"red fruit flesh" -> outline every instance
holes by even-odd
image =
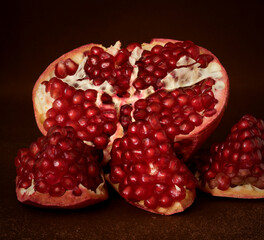
[[[231,132],[224,143],[214,144],[211,148],[210,156],[206,158],[198,164],[198,171],[196,175],[199,181],[199,187],[203,190],[212,194],[212,195],[239,198],[264,198],[264,121],[256,118],[250,115],[245,115],[232,127]]]
[[[73,128],[69,127],[61,127],[57,126],[49,129],[46,137],[40,137],[37,141],[32,143],[28,149],[20,149],[15,160],[15,165],[17,169],[16,186],[17,197],[19,201],[28,204],[41,207],[68,208],[78,208],[87,206],[105,200],[108,196],[104,179],[101,172],[98,160],[99,158],[99,151],[83,143],[77,136]]]
[[[126,200],[133,205],[148,211],[155,213],[167,215],[182,211],[191,205],[195,197],[195,189],[196,183],[194,177],[184,164],[177,158],[163,128],[153,128],[149,122],[141,120],[131,124],[123,138],[119,138],[114,141],[111,154],[112,158],[110,163],[111,171],[107,179],[121,195]]]

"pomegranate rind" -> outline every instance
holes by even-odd
[[[71,190],[66,191],[63,196],[59,197],[53,197],[46,193],[41,193],[34,190],[34,184],[30,185],[32,186],[27,189],[21,188],[16,188],[17,199],[22,203],[38,207],[47,208],[53,208],[74,209],[81,208],[96,204],[105,200],[108,199],[108,193],[105,182],[103,177],[103,182],[98,186],[95,192],[90,190],[86,188],[80,184],[78,186],[83,193],[79,196],[74,196]],[[16,181],[19,180],[17,176]]]
[[[184,199],[178,202],[174,202],[172,206],[168,207],[169,208],[158,207],[155,209],[151,209],[147,208],[144,204],[144,201],[134,202],[127,199],[124,200],[128,202],[128,203],[139,208],[156,214],[165,215],[171,215],[182,212],[187,208],[191,206],[194,201],[196,196],[196,192],[195,189],[189,190],[190,189],[185,189],[186,191],[186,195]],[[118,193],[119,185],[118,183],[116,184],[110,181],[109,174],[108,174],[104,176],[106,177],[105,178]]]
[[[90,43],[91,44],[84,45],[71,51],[64,54],[51,63],[39,77],[35,84],[33,88],[32,94],[32,98],[35,117],[37,125],[39,129],[44,136],[48,132],[44,129],[43,125],[44,121],[46,118],[45,113],[40,112],[40,111],[36,103],[36,94],[40,86],[43,82],[48,80],[52,77],[54,76],[54,71],[56,64],[69,58],[73,60],[78,64],[80,63],[83,58],[83,53],[86,51],[90,50],[92,47],[97,46],[102,48],[105,49],[102,45],[98,44]]]
[[[212,189],[208,186],[208,183],[204,184],[203,184],[200,182],[202,181],[198,182],[198,189],[199,189],[204,192],[211,194],[212,196],[225,197],[233,198],[252,199],[259,199],[264,198],[264,190],[262,189],[260,189],[250,184],[243,185],[234,187],[230,187],[226,190],[225,191],[221,190],[220,191],[217,187]]]

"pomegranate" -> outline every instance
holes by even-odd
[[[260,119],[257,119],[251,115],[244,115],[232,128],[230,133],[227,137],[226,141],[212,145],[209,155],[204,155],[204,157],[198,161],[198,169],[196,176],[199,181],[199,188],[204,191],[210,193],[215,196],[231,197],[238,198],[264,198],[264,121]]]
[[[56,126],[49,129],[47,136],[40,137],[27,148],[20,149],[15,160],[15,165],[17,170],[16,185],[16,191],[18,200],[23,203],[41,207],[68,208],[78,208],[87,206],[105,200],[108,196],[105,183],[98,160],[101,155],[99,151],[94,148],[83,143],[76,135],[75,130],[71,127],[64,127]]]
[[[88,44],[63,55],[48,66],[36,83],[33,90],[33,101],[36,120],[39,128],[44,136],[51,127],[56,125],[73,127],[77,131],[77,136],[88,144],[104,150],[105,161],[110,159],[110,152],[114,139],[123,136],[132,122],[152,117],[161,124],[170,142],[181,159],[187,160],[212,132],[220,121],[227,103],[229,86],[228,78],[224,68],[212,53],[190,41],[179,41],[167,39],[154,39],[149,43],[138,44],[134,43],[129,45],[125,48],[121,48],[121,43],[117,42],[114,46],[107,48],[97,44]]]
[[[148,211],[155,213],[169,215],[182,211],[191,205],[194,200],[196,183],[195,178],[185,165],[177,158],[169,141],[164,130],[159,123],[156,118],[148,117],[146,121],[142,120],[137,121],[130,124],[126,133],[122,138],[118,138],[114,141],[111,153],[111,160],[110,162],[111,170],[110,174],[106,175],[107,179],[123,198],[133,205]]]

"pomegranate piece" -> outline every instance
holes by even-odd
[[[196,176],[199,181],[199,188],[206,192],[208,192],[215,196],[219,196],[239,198],[264,198],[264,121],[260,119],[257,119],[251,115],[244,115],[232,128],[230,133],[227,137],[226,141],[217,144],[213,144],[209,155],[205,156],[199,161]]]
[[[100,151],[83,143],[76,135],[75,130],[71,127],[64,127],[56,126],[49,129],[47,136],[41,137],[35,142],[32,143],[29,148],[20,149],[15,160],[15,164],[17,172],[16,183],[16,191],[18,200],[23,203],[41,207],[64,208],[81,208],[107,199],[108,195],[105,183],[98,160],[101,155]]]
[[[88,44],[63,55],[52,63],[40,76],[33,89],[33,101],[36,120],[40,130],[45,135],[50,128],[56,125],[73,127],[77,131],[77,136],[89,144],[104,150],[105,161],[110,160],[110,152],[114,139],[123,136],[132,122],[152,116],[152,120],[161,125],[166,133],[178,156],[185,161],[196,151],[217,126],[224,112],[228,98],[229,82],[225,70],[217,58],[209,51],[196,45],[190,41],[180,41],[168,39],[154,39],[149,43],[140,44],[136,43],[130,44],[125,48],[121,48],[121,43],[117,42],[114,46],[106,47],[96,44]]]
[[[110,162],[111,170],[110,174],[106,176],[108,180],[124,199],[131,204],[148,211],[159,214],[169,215],[182,211],[191,205],[195,197],[195,192],[196,182],[194,177],[184,164],[177,158],[171,146],[164,130],[160,127],[153,127],[148,119],[147,121],[141,120],[130,124],[126,134],[121,138],[119,138],[114,141],[111,153],[112,158]]]

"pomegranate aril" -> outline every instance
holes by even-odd
[[[48,193],[49,191],[50,186],[44,181],[42,179],[38,179],[40,180],[36,181],[34,188],[36,192],[37,191],[41,193]]]
[[[179,127],[179,129],[181,133],[181,134],[185,134],[185,135],[189,133],[194,129],[194,125],[191,123],[186,121],[186,122],[181,123]]]
[[[74,94],[76,90],[74,90],[76,89],[71,86],[66,86],[64,90],[64,97],[68,98],[72,98],[72,97]]]
[[[65,188],[59,185],[51,185],[49,191],[50,196],[54,197],[58,197],[62,196],[65,192],[66,191]]]
[[[92,102],[96,102],[97,96],[97,91],[92,89],[87,89],[84,93],[85,100],[86,98],[87,100]]]
[[[180,201],[184,199],[186,195],[185,189],[183,188],[181,188],[177,186],[173,186],[168,189],[168,193],[171,199],[172,198],[174,200]]]
[[[144,205],[148,208],[151,209],[155,209],[157,206],[157,201],[155,197],[153,196],[150,197],[144,201]]]
[[[206,68],[208,65],[213,59],[213,57],[211,55],[207,54],[202,54],[197,58],[197,62],[200,63],[200,67],[202,68]]]
[[[230,186],[230,178],[227,176],[223,174],[219,173],[216,177],[216,179],[218,183],[218,188],[221,190],[227,190]]]
[[[76,187],[75,187],[72,192],[73,195],[77,196],[81,196],[82,194],[82,192],[80,188]]]
[[[112,102],[112,98],[109,94],[105,93],[103,93],[101,97],[101,100],[103,104],[111,104]]]
[[[203,120],[202,116],[197,113],[192,113],[188,115],[189,120],[194,126],[198,126],[202,124]]]
[[[93,55],[89,57],[88,60],[88,64],[92,66],[95,66],[99,64],[100,60],[100,59],[97,55]]]
[[[83,102],[85,98],[84,97],[84,92],[81,90],[77,90],[73,96],[72,99],[73,104],[77,105],[81,105]]]
[[[52,105],[55,110],[60,111],[64,111],[68,109],[70,105],[68,100],[62,97],[61,97],[59,98],[58,98],[54,101]]]
[[[155,54],[160,54],[162,50],[163,47],[160,45],[154,45],[156,46],[152,47],[151,52]]]
[[[68,58],[65,62],[66,71],[69,76],[70,74],[70,76],[75,74],[78,68],[78,64],[76,64],[73,60],[69,59]]]
[[[73,178],[69,177],[64,177],[62,180],[62,186],[67,190],[71,190],[76,186],[76,182]]]
[[[44,121],[43,126],[46,131],[47,131],[52,127],[57,125],[57,121],[55,119],[51,118],[48,118]]]
[[[65,78],[67,75],[67,70],[64,62],[62,61],[58,63],[57,64],[55,67],[55,73],[56,77],[64,79],[62,78]]]
[[[216,109],[207,109],[209,110],[205,110],[203,114],[205,117],[210,117],[217,113]]]
[[[187,47],[186,50],[189,54],[190,52],[190,56],[194,59],[197,59],[199,55],[200,52],[198,47],[194,45]]]
[[[49,92],[50,92],[51,97],[55,99],[63,96],[64,90],[66,86],[67,85],[60,80],[54,77],[51,81],[52,81],[52,84],[51,84]]]
[[[161,208],[162,207],[166,208],[171,206],[173,201],[172,200],[170,197],[164,194],[164,195],[159,198],[158,200],[158,204]]]
[[[107,146],[109,141],[107,136],[105,135],[99,135],[101,136],[97,136],[94,138],[94,142],[95,146],[99,149],[103,149]]]

